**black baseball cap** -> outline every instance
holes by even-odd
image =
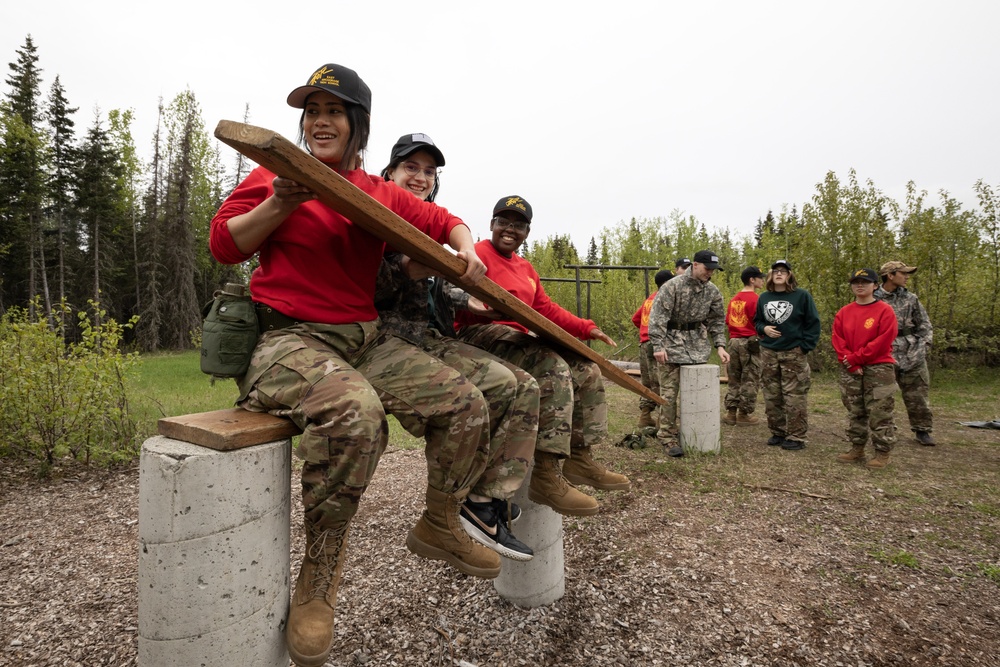
[[[759,268],[751,265],[744,269],[741,274],[741,280],[744,285],[748,284],[749,280],[753,278],[762,278],[763,275]]]
[[[692,261],[703,264],[706,268],[714,270],[719,268],[719,259],[717,255],[710,250],[701,250],[696,252]]]
[[[690,259],[686,257],[680,257],[675,262],[675,267],[682,267],[686,268],[692,264]]]
[[[792,271],[792,267],[788,261],[784,259],[779,259],[774,262],[770,267],[772,270],[779,267],[784,267],[790,272]]]
[[[673,277],[673,273],[668,269],[662,269],[656,273],[654,277],[654,281],[657,287],[661,286],[668,281]]]
[[[354,70],[340,65],[329,63],[316,70],[309,78],[307,84],[296,88],[287,96],[287,102],[291,107],[304,109],[307,97],[314,92],[323,91],[330,93],[348,102],[360,105],[366,113],[371,114],[371,92],[369,88]]]
[[[522,215],[530,225],[532,218],[532,209],[530,204],[520,196],[512,195],[500,199],[495,206],[493,210],[493,217],[499,213],[505,211],[513,211]]]
[[[409,155],[422,150],[430,154],[435,160],[437,167],[441,167],[445,165],[445,159],[442,152],[428,135],[420,133],[414,133],[401,136],[393,147],[391,152],[390,163],[394,163]]]
[[[864,281],[874,283],[878,283],[878,275],[872,268],[863,268],[855,271],[850,275],[849,282],[852,283],[858,281]]]

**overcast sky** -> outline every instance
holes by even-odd
[[[241,120],[247,103],[251,122],[294,139],[299,112],[285,105],[285,96],[321,65],[332,61],[355,69],[373,90],[372,134],[365,166],[377,174],[399,134],[429,133],[446,156],[439,202],[467,221],[476,236],[484,236],[493,205],[500,196],[522,194],[535,208],[534,235],[570,234],[581,253],[602,228],[633,217],[667,216],[677,208],[709,227],[746,235],[768,210],[808,201],[829,169],[846,181],[849,168],[901,202],[907,180],[932,193],[944,188],[969,206],[975,202],[971,187],[978,178],[1000,189],[1000,3],[993,0],[683,2],[618,0],[613,2],[485,2],[440,0],[318,3],[175,1],[165,2],[51,0],[5,3],[0,29],[3,63],[13,62],[29,33],[38,49],[44,99],[58,74],[76,114],[78,137],[93,121],[95,109],[132,108],[136,113],[135,139],[143,155],[149,151],[159,97],[166,102],[189,87],[199,101],[209,133],[220,119]]]

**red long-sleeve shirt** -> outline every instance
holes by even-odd
[[[892,353],[892,346],[897,334],[898,324],[892,306],[877,300],[871,303],[863,305],[853,302],[840,309],[833,320],[832,343],[841,364],[846,360],[849,364],[848,371],[853,372],[862,366],[883,363],[895,363]]]
[[[757,292],[747,291],[741,291],[733,296],[727,307],[726,322],[728,326],[730,338],[747,338],[757,335],[755,320],[758,298]]]
[[[251,277],[250,288],[254,300],[266,304],[295,319],[326,324],[341,324],[376,320],[377,314],[374,304],[375,282],[385,243],[315,199],[302,204],[259,246],[260,264]],[[441,244],[447,242],[453,227],[464,223],[445,209],[422,201],[392,183],[357,169],[343,174],[347,180]],[[214,257],[222,263],[235,264],[249,259],[254,253],[243,253],[237,248],[227,225],[229,219],[250,211],[272,194],[273,172],[258,166],[227,198],[211,222],[210,249]]]
[[[632,319],[633,324],[639,328],[640,343],[648,342],[649,338],[648,332],[649,324],[649,317],[652,306],[658,292],[653,292],[643,303],[633,316]]]
[[[593,321],[580,318],[550,300],[545,292],[538,275],[532,264],[515,253],[508,259],[497,252],[491,241],[487,239],[476,244],[476,253],[488,268],[487,276],[506,290],[545,317],[579,339],[585,340],[589,339],[591,330],[598,327]],[[456,331],[471,324],[491,323],[495,321],[472,314],[468,311],[460,310],[456,312]],[[529,331],[525,327],[515,321],[500,321],[496,323],[504,324],[525,332]]]

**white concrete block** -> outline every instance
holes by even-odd
[[[718,453],[721,449],[721,436],[719,394],[719,367],[713,364],[681,365],[680,372],[679,395],[679,443],[686,449],[701,452],[709,452]]]
[[[502,571],[494,581],[494,588],[504,599],[521,607],[532,608],[550,604],[562,598],[565,592],[565,576],[562,516],[546,506],[537,504],[528,499],[529,476],[512,500],[522,508],[522,515],[513,528],[514,534],[535,551],[532,560],[523,563],[502,557]]]

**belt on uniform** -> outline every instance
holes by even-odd
[[[255,301],[255,308],[258,321],[258,328],[260,333],[292,326],[301,322],[284,314],[270,306]]]
[[[909,327],[899,327],[897,337],[903,337],[915,334],[913,328]]]
[[[668,321],[667,326],[667,330],[674,330],[689,331],[697,329],[701,326],[701,322],[678,323],[673,321]]]

